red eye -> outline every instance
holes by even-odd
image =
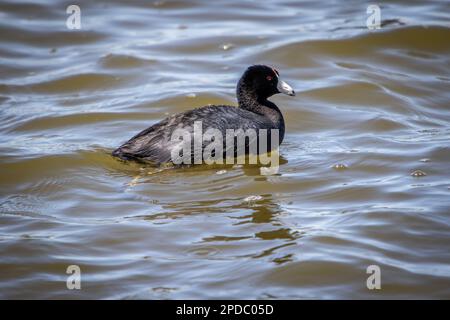
[[[265,78],[269,81],[273,80],[272,79],[272,76],[268,76]]]

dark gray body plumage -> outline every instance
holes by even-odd
[[[261,129],[267,129],[269,138],[271,129],[279,129],[280,144],[284,136],[284,123],[283,118],[275,117],[274,122],[268,117],[238,107],[221,105],[219,106],[207,106],[172,115],[137,134],[114,151],[113,155],[125,160],[135,160],[146,161],[158,164],[171,162],[171,151],[175,143],[171,141],[172,133],[177,129],[184,129],[193,134],[195,121],[202,121],[203,133],[209,128],[219,129],[222,132],[224,143],[223,151],[227,148],[225,141],[226,129],[243,129],[244,131],[248,129],[255,129],[257,133]],[[234,150],[238,145],[234,142]],[[271,150],[270,140],[268,145]],[[206,143],[203,148],[208,144]]]

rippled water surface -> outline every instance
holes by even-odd
[[[368,2],[272,1],[77,1],[81,9],[81,30],[68,30],[66,24],[68,1],[9,1],[0,2],[0,298],[142,298],[146,299],[215,298],[450,298],[450,6],[448,1],[408,1],[380,2],[382,27],[372,32],[366,28]],[[238,79],[247,66],[256,63],[272,64],[297,91],[297,97],[273,96],[286,118],[286,137],[280,149],[281,163],[278,175],[263,176],[255,166],[214,167],[162,170],[112,159],[110,151],[139,131],[173,113],[212,103],[236,104],[234,90]],[[77,264],[82,270],[82,290],[66,290],[66,267]],[[380,266],[382,290],[367,290],[367,266]]]

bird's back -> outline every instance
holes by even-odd
[[[218,106],[208,106],[191,110],[173,115],[157,123],[137,134],[114,151],[112,155],[128,160],[134,160],[149,161],[158,164],[171,162],[171,155],[172,149],[179,145],[179,140],[173,140],[172,135],[176,129],[182,129],[192,135],[194,132],[194,122],[201,121],[203,133],[210,128],[219,130],[224,138],[225,143],[226,129],[243,130],[254,129],[257,131],[260,129],[277,129],[275,124],[265,117],[244,109],[232,106],[220,105]]]

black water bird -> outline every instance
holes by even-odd
[[[237,92],[238,107],[225,105],[211,105],[172,115],[137,134],[114,151],[112,155],[125,160],[132,160],[150,162],[155,164],[172,163],[172,151],[176,144],[171,137],[175,130],[182,128],[191,133],[194,131],[194,122],[201,121],[204,132],[208,128],[214,128],[220,130],[225,138],[227,129],[242,130],[252,129],[256,130],[265,129],[269,132],[273,129],[278,129],[280,145],[283,140],[285,132],[285,124],[283,116],[279,108],[272,102],[267,99],[275,94],[283,93],[293,97],[296,93],[288,84],[280,79],[279,72],[274,68],[264,65],[252,65],[244,72],[237,85]],[[269,140],[269,150],[272,148]],[[201,147],[205,149],[205,143]],[[228,148],[224,145],[224,150]]]

